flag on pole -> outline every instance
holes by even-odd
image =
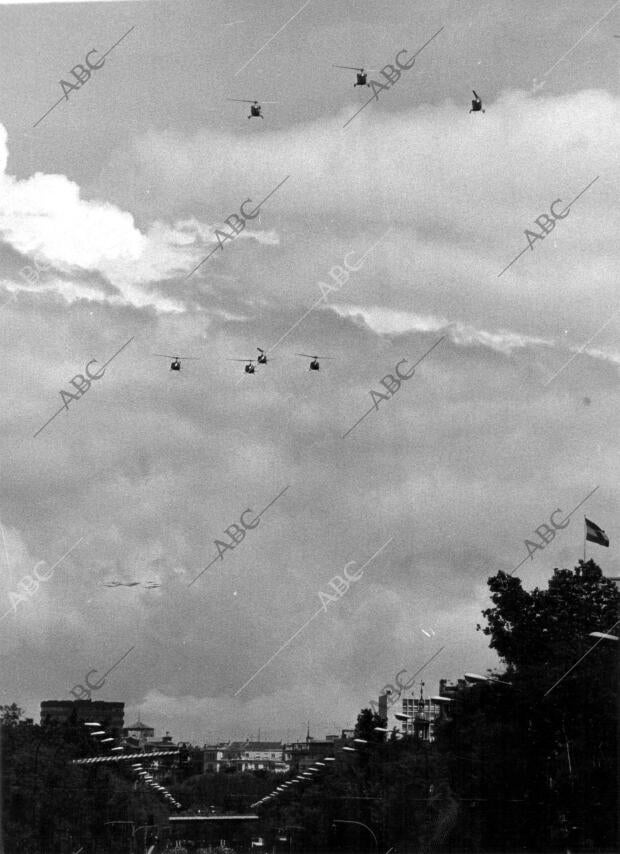
[[[589,519],[585,518],[586,532],[586,540],[592,542],[593,542],[605,547],[609,547],[609,539],[604,530]]]

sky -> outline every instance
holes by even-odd
[[[618,187],[620,3],[457,2],[274,0],[267,2],[0,3],[0,326],[3,363],[0,630],[3,703],[16,702],[38,721],[41,700],[71,698],[70,691],[111,671],[91,698],[126,702],[126,716],[195,743],[250,737],[288,740],[341,731],[405,668],[410,677],[441,649],[411,690],[437,693],[439,680],[501,666],[480,630],[491,574],[515,570],[528,590],[583,556],[583,513],[607,531],[610,549],[587,545],[607,576],[620,575],[618,500]],[[368,80],[391,81],[387,89],[353,88],[356,73],[333,65],[371,68]],[[236,359],[254,358],[266,348],[269,361],[250,376]],[[247,119],[249,105],[228,98],[261,100],[264,119]],[[158,354],[189,356],[177,373]],[[421,50],[409,71],[386,70]],[[325,356],[317,373],[299,353]],[[468,113],[474,88],[486,112]],[[525,539],[545,546],[528,555]]]

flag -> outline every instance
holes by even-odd
[[[609,547],[609,539],[603,529],[585,517],[586,533],[586,540],[593,542],[605,547]]]

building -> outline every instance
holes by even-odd
[[[302,772],[319,760],[327,756],[334,756],[336,743],[341,739],[336,736],[331,736],[322,741],[307,737],[305,741],[293,743],[285,746],[284,751],[285,758],[290,762],[291,768],[295,773]]]
[[[248,741],[236,741],[214,745],[208,745],[203,748],[202,759],[203,772],[209,771],[217,773],[230,770],[247,771],[265,770],[277,773],[287,773],[290,767],[284,756],[284,748],[281,742],[272,742]]]
[[[439,695],[451,699],[455,699],[458,693],[467,687],[467,681],[464,679],[458,679],[456,683],[451,683],[445,679],[441,679],[440,682]]]
[[[224,759],[227,746],[226,742],[215,745],[205,745],[203,749],[203,773],[211,772],[220,773]]]
[[[139,750],[144,749],[149,739],[154,739],[155,729],[146,725],[139,720],[130,727],[123,728],[123,735],[129,744]]]
[[[116,702],[96,701],[89,700],[55,700],[41,701],[41,725],[53,723],[83,723],[91,721],[98,721],[103,728],[110,732],[115,737],[120,737],[124,722],[124,702]]]
[[[419,697],[396,695],[397,699],[393,702],[391,693],[385,693],[379,696],[377,710],[380,717],[385,721],[386,728],[390,731],[395,729],[401,733],[415,736],[421,740],[432,742],[435,738],[436,723],[446,712],[446,704],[424,696],[424,682],[420,686]],[[452,700],[467,684],[464,679],[460,679],[454,684],[445,679],[440,679],[439,695]],[[400,720],[396,717],[396,713],[407,716],[408,720]]]
[[[431,742],[435,740],[435,725],[442,712],[441,705],[429,698],[402,698],[402,713],[408,716],[409,720],[402,722],[402,732],[412,735],[421,740]]]
[[[235,741],[226,746],[223,757],[223,766],[241,771],[269,770],[285,774],[288,770],[288,764],[283,761],[283,746],[281,742],[271,742],[249,741],[241,742]]]

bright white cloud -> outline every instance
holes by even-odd
[[[185,305],[173,294],[169,297],[153,291],[148,287],[168,278],[184,277],[218,241],[214,234],[216,225],[208,226],[193,218],[178,221],[170,225],[155,220],[144,234],[135,226],[133,215],[107,202],[83,200],[78,185],[64,176],[38,173],[27,179],[18,180],[7,174],[8,150],[6,129],[0,125],[0,237],[24,256],[36,258],[41,272],[53,268],[65,276],[41,273],[39,279],[23,277],[7,284],[10,290],[55,291],[61,293],[69,302],[82,298],[129,304],[139,307],[154,305],[161,312],[181,312]],[[279,240],[275,231],[263,231],[247,228],[238,237],[269,246],[278,246]],[[117,294],[108,294],[92,280],[92,274],[98,274],[111,283]]]

